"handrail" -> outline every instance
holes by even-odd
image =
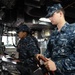
[[[48,60],[43,56],[41,56],[37,57],[45,62]],[[55,75],[54,72],[55,71],[50,71],[50,73],[51,75]],[[44,74],[47,75],[48,75],[48,73]]]

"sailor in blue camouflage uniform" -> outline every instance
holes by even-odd
[[[48,8],[48,15],[45,17],[47,17],[52,21],[50,22],[54,25],[58,25],[57,26],[50,36],[50,38],[48,43],[46,52],[44,54],[45,58],[46,56],[48,61],[44,63],[44,64],[48,71],[54,71],[55,75],[75,75],[75,24],[69,24],[69,23],[65,21],[64,15],[64,11],[62,6],[59,4],[54,4],[53,6],[49,7]],[[37,54],[36,56],[37,60],[39,56],[43,56],[41,54]]]
[[[40,51],[37,47],[34,41],[30,35],[30,29],[27,25],[23,24],[19,25],[17,28],[17,32],[20,39],[17,46],[17,50],[19,54],[19,59],[22,63],[23,64],[19,67],[18,67],[21,72],[21,75],[31,75],[32,71],[33,71],[38,68],[37,65],[37,61],[35,59],[35,55],[39,53],[40,53]]]

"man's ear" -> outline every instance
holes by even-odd
[[[63,14],[62,10],[61,12],[60,10],[60,16],[64,15]]]

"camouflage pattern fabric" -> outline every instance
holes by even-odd
[[[72,25],[68,23],[66,23],[59,32],[56,27],[55,31],[51,34],[51,35],[48,43],[46,52],[44,54],[45,56],[52,59],[55,63],[57,67],[57,69],[56,73],[57,71],[56,75],[75,75],[75,25]]]

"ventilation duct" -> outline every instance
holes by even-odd
[[[25,2],[25,6],[26,5],[34,7],[39,8],[42,6],[40,5],[44,5],[45,1],[44,3],[45,0],[26,0]]]
[[[2,4],[4,4],[8,9],[12,9],[14,7],[16,0],[1,0]]]
[[[28,8],[24,9],[27,14],[34,17],[39,17],[37,18],[42,17],[43,17],[47,14],[45,10],[46,10],[46,7],[42,8],[37,8],[28,6],[26,7]]]

